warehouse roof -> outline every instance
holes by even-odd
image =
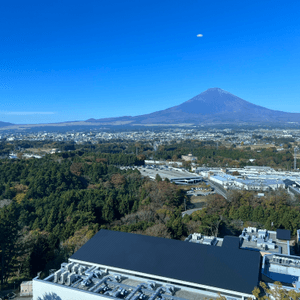
[[[76,252],[71,258],[72,259],[138,272],[154,276],[158,276],[199,284],[245,293],[251,294],[253,289],[258,285],[260,264],[260,256],[259,252],[223,247],[216,247],[185,242],[174,240],[108,230],[100,230],[97,234]]]
[[[240,247],[241,241],[239,237],[231,236],[225,236],[223,240],[222,247],[225,247],[233,249],[239,249]]]

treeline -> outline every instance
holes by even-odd
[[[180,143],[176,143],[168,145],[163,145],[159,147],[154,156],[155,159],[177,160],[181,158],[181,155],[186,155],[191,153],[198,158],[197,164],[206,165],[213,167],[242,167],[249,165],[267,166],[286,169],[290,169],[293,164],[293,153],[288,149],[281,151],[277,151],[276,148],[272,147],[259,150],[252,150],[248,147],[243,149],[234,147],[228,148],[217,144],[213,142],[201,142],[192,140]],[[254,162],[250,162],[250,160],[254,159]]]
[[[219,195],[212,195],[208,197],[207,206],[203,209],[183,218],[184,223],[188,226],[196,226],[198,231],[208,235],[223,236],[227,234],[238,234],[243,227],[254,226],[271,230],[275,230],[279,228],[291,230],[292,235],[295,236],[298,229],[300,229],[300,198],[293,199],[288,195],[286,191],[282,190],[271,193],[264,197],[257,197],[256,193],[245,191],[234,191],[229,195],[227,200]]]
[[[181,155],[187,155],[189,152],[198,157],[198,164],[213,167],[219,166],[226,167],[242,167],[249,165],[267,166],[285,169],[291,169],[293,165],[293,149],[287,147],[282,151],[278,151],[273,147],[258,150],[253,150],[249,147],[239,148],[234,147],[234,145],[230,148],[224,146],[213,141],[196,141],[192,139],[189,140],[160,145],[156,151],[150,143],[141,141],[137,142],[123,141],[105,141],[94,144],[89,143],[77,144],[72,141],[64,142],[34,141],[25,141],[0,142],[0,156],[16,150],[16,152],[25,151],[31,152],[31,148],[35,148],[35,151],[40,150],[40,154],[46,153],[41,150],[56,148],[63,153],[59,154],[64,158],[76,155],[91,153],[103,158],[108,154],[108,164],[131,165],[138,164],[145,159],[153,159],[177,160],[181,158]],[[278,142],[285,142],[285,140],[277,139]],[[117,154],[120,156],[109,156],[112,154]],[[137,159],[137,153],[140,159]]]
[[[12,151],[19,152],[30,152],[34,150],[39,152],[39,154],[43,154],[43,150],[57,149],[57,150],[62,152],[71,151],[81,151],[86,152],[115,154],[119,153],[130,154],[142,153],[147,153],[147,151],[152,151],[153,147],[147,142],[135,142],[118,140],[110,141],[98,141],[98,143],[92,144],[91,142],[79,143],[78,144],[73,141],[51,141],[47,140],[41,141],[17,140],[11,141],[6,141],[0,140],[0,156],[7,155]]]

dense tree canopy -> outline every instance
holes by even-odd
[[[291,230],[293,236],[300,227],[300,218],[299,199],[292,200],[284,191],[269,194],[265,197],[258,198],[253,192],[233,192],[227,200],[218,195],[207,196],[207,207],[182,218],[183,204],[186,196],[183,189],[158,176],[152,182],[149,178],[145,178],[136,170],[121,170],[120,166],[143,165],[145,158],[179,159],[181,155],[191,152],[198,157],[199,164],[220,165],[228,166],[235,165],[242,166],[251,158],[255,158],[259,165],[283,166],[293,160],[289,151],[276,152],[272,149],[266,149],[259,153],[249,150],[228,149],[221,146],[217,149],[214,144],[195,143],[187,142],[161,146],[155,153],[147,143],[134,144],[130,143],[105,143],[97,145],[79,146],[70,142],[52,146],[60,147],[61,153],[45,156],[41,159],[18,159],[14,160],[2,159],[0,163],[0,205],[0,241],[0,265],[1,287],[14,280],[30,279],[40,271],[47,275],[49,270],[57,267],[101,228],[138,233],[168,238],[183,239],[190,233],[199,232],[210,235],[221,236],[228,234],[238,235],[242,227],[248,224],[269,229],[285,228]],[[1,143],[0,148],[4,151],[13,149],[9,145]],[[139,154],[134,153],[138,147]]]
[[[75,151],[46,156],[41,159],[17,160],[1,160],[0,165],[0,199],[9,199],[13,201],[0,210],[0,272],[2,280],[1,285],[5,285],[9,278],[32,278],[39,271],[46,271],[57,265],[86,241],[101,228],[106,228],[125,231],[138,232],[145,231],[150,227],[148,234],[155,235],[157,229],[166,237],[182,238],[183,226],[178,208],[183,203],[184,195],[178,187],[166,181],[152,182],[142,177],[138,171],[129,170],[125,171],[120,169],[119,165],[143,164],[143,157],[130,154],[96,153],[79,153]],[[160,218],[157,210],[164,208],[169,216],[159,228],[155,227],[156,221]]]

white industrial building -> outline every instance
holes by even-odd
[[[231,300],[253,298],[252,291],[259,281],[261,256],[259,252],[240,249],[236,247],[236,243],[227,242],[221,247],[210,247],[209,243],[201,245],[181,241],[107,230],[101,230],[69,259],[68,263],[62,264],[61,268],[43,280],[37,277],[33,279],[33,299],[37,300],[56,299],[54,300],[93,299],[159,300],[199,300],[210,298],[215,299],[220,294]]]
[[[282,171],[276,171],[270,167],[252,166],[247,166],[243,168],[228,168],[225,170],[221,168],[197,168],[196,172],[200,174],[203,178],[208,179],[213,183],[217,184],[228,190],[233,189],[246,190],[261,191],[265,191],[281,189],[287,188],[287,185],[284,183],[288,180],[299,185],[300,186],[300,172]],[[291,188],[293,193],[300,194],[299,191]]]
[[[222,174],[218,173],[220,174],[214,175],[209,177],[210,181],[211,181],[222,186],[226,189],[236,189],[258,191],[262,191],[275,190],[281,188],[285,188],[285,184],[282,179],[277,179],[255,178],[239,178],[231,175],[225,174],[226,173]]]

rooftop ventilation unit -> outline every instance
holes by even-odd
[[[267,236],[267,230],[258,230],[258,237],[262,239],[266,238]]]
[[[275,244],[273,243],[268,242],[264,244],[266,245],[268,249],[270,249],[274,250],[275,248]]]
[[[73,273],[77,273],[77,272],[79,268],[79,264],[74,264],[71,269],[72,274]]]
[[[113,281],[115,279],[111,276],[107,276],[101,280],[97,283],[91,288],[90,287],[89,291],[93,291],[93,289],[95,293],[97,293],[101,291],[104,291],[106,286],[106,282],[109,280]],[[105,284],[102,286],[100,285]]]
[[[184,240],[186,241],[190,241],[191,240],[193,235],[191,234]]]
[[[257,237],[254,235],[253,234],[251,239],[254,243],[255,242],[257,241]]]
[[[138,299],[140,300],[144,300],[146,298],[145,294],[141,293],[140,292]]]
[[[98,267],[93,266],[89,268],[85,271],[86,276],[87,275],[91,273],[90,272],[94,269]]]
[[[141,293],[139,293],[133,297],[132,300],[136,300],[140,299],[140,297],[144,294]]]
[[[151,296],[149,299],[149,300],[153,300],[158,296],[159,296],[164,289],[163,287],[159,287]]]
[[[86,267],[81,265],[78,270],[78,274],[81,275],[83,275],[84,271],[85,273]]]
[[[167,284],[166,287],[166,292],[172,295],[174,295],[175,291],[175,287],[172,285]]]
[[[70,273],[67,271],[66,271],[62,273],[60,277],[59,282],[60,284],[64,284],[67,278],[67,277]]]
[[[57,283],[59,279],[62,272],[61,268],[60,270],[56,271],[54,274],[54,282]]]
[[[96,293],[100,293],[101,292],[106,293],[104,292],[108,291],[109,288],[105,285],[99,287],[95,290],[93,291]]]
[[[118,297],[122,296],[123,297],[128,293],[126,289],[125,291],[125,289],[120,287],[116,292],[111,295],[114,297]]]
[[[217,239],[214,237],[205,237],[203,240],[202,244],[207,245],[216,245],[217,243]]]
[[[147,288],[151,290],[154,290],[156,285],[157,284],[153,281],[148,281],[147,284]]]
[[[82,280],[81,276],[79,279],[72,284],[72,287],[77,287]]]
[[[66,267],[67,263],[62,263],[61,265],[61,269],[64,269]]]
[[[100,278],[102,276],[103,272],[101,270],[97,270],[94,272],[95,276],[95,277]]]
[[[92,279],[94,276],[93,272],[92,274],[91,272],[81,283],[82,286],[87,286],[91,284],[92,283]]]
[[[255,227],[247,227],[246,231],[250,233],[254,233],[252,232],[256,233],[257,232],[257,228]]]
[[[65,267],[66,270],[70,272],[71,272],[71,270],[74,264],[74,262],[67,264]]]
[[[200,240],[202,236],[201,233],[195,233],[193,234],[192,235],[192,239],[195,240]]]
[[[133,297],[135,293],[139,292],[142,288],[147,288],[147,284],[143,283],[140,284],[133,290],[132,291],[126,298],[125,300],[130,300],[132,298],[132,300],[136,297],[133,298],[131,297]]]
[[[71,273],[67,278],[66,282],[64,283],[68,286],[70,286],[77,278],[77,277],[76,273]]]

